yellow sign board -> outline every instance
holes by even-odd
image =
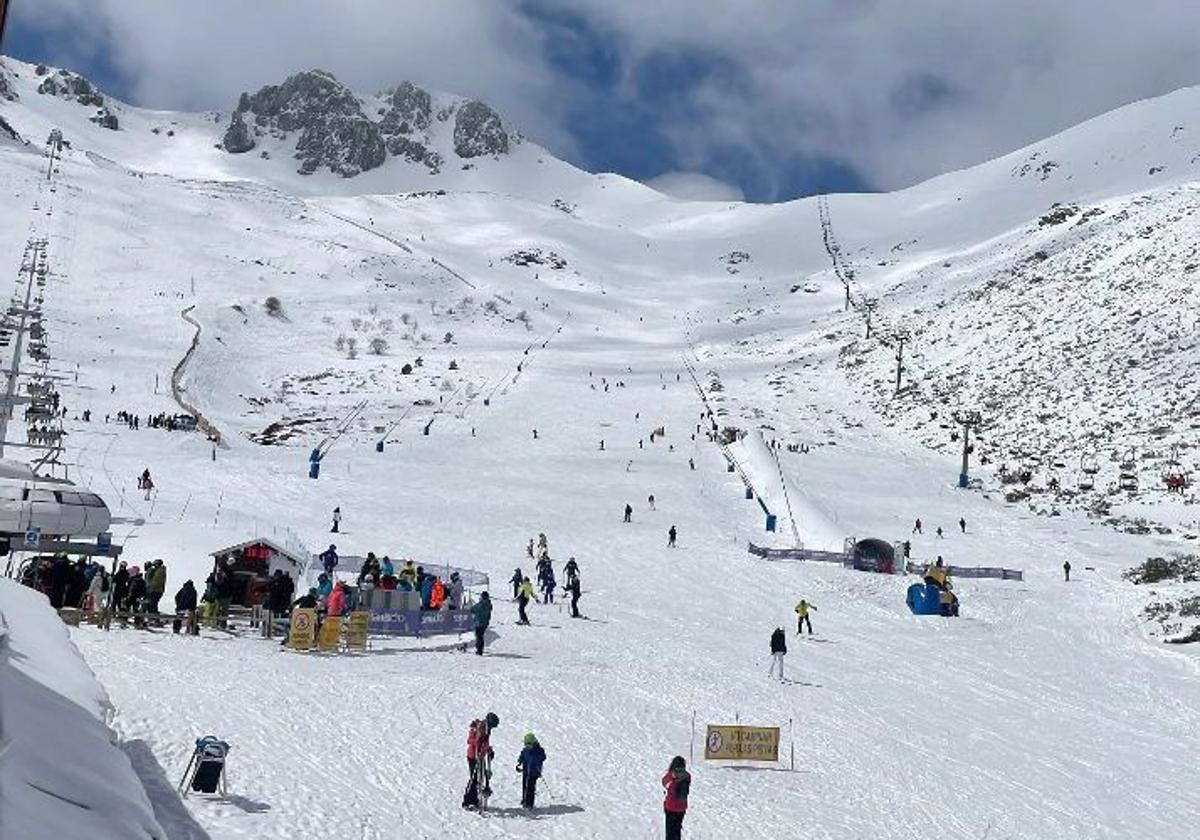
[[[705,760],[778,761],[780,738],[780,728],[770,727],[707,725],[705,745]]]
[[[339,651],[342,620],[341,616],[327,616],[325,620],[320,627],[317,642],[318,650],[325,652],[335,652]]]
[[[317,615],[317,609],[298,609],[293,610],[291,614],[288,647],[297,650],[310,650],[313,646],[316,631]]]
[[[370,612],[365,610],[358,610],[350,613],[345,622],[344,644],[347,650],[366,650]]]

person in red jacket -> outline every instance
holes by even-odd
[[[469,779],[463,798],[462,807],[471,810],[478,809],[480,805],[480,776],[484,777],[483,796],[487,797],[491,793],[486,778],[491,772],[487,769],[494,754],[490,744],[490,733],[499,725],[499,717],[490,711],[483,719],[473,720],[470,725],[467,738],[467,760],[469,772]]]
[[[666,840],[681,840],[683,820],[687,810],[691,778],[686,768],[686,760],[681,756],[675,756],[671,761],[668,769],[661,781],[665,791],[664,808],[666,831]]]
[[[337,617],[342,615],[345,610],[347,603],[347,595],[346,586],[343,581],[337,581],[327,601],[327,614],[332,617]]]

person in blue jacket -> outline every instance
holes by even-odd
[[[520,585],[524,579],[524,575],[519,567],[514,570],[516,571],[510,579],[510,583],[512,587],[514,600],[518,599],[518,592]],[[531,540],[530,550],[532,553],[532,542]]]
[[[532,810],[535,806],[536,786],[541,774],[543,765],[546,759],[545,751],[538,742],[534,734],[529,733],[524,736],[523,742],[524,746],[518,758],[516,769],[522,773],[522,807]]]

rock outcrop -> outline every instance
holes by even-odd
[[[310,174],[323,167],[344,177],[350,177],[380,166],[386,158],[384,142],[378,126],[367,117],[357,97],[329,73],[317,69],[291,76],[281,85],[269,85],[252,94],[243,93],[226,132],[227,151],[242,152],[254,147],[254,138],[244,124],[246,115],[253,114],[255,135],[268,133],[283,137],[298,131],[295,157],[301,162],[298,171],[302,174]],[[240,121],[246,130],[238,127]]]
[[[486,155],[506,154],[509,150],[510,139],[499,116],[492,108],[474,99],[460,107],[456,115],[454,131],[454,148],[457,155],[462,158],[470,158]]]

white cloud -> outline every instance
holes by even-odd
[[[542,0],[538,5],[589,20],[617,65],[616,106],[645,94],[647,60],[700,54],[723,71],[691,80],[686,73],[673,75],[656,128],[672,144],[678,170],[716,172],[715,160],[734,158],[768,184],[798,162],[828,158],[852,167],[877,187],[891,188],[998,155],[1125,103],[1200,81],[1200,4],[1194,0],[971,0],[806,0],[802,2],[697,0]],[[15,14],[42,24],[55,18],[70,25],[55,43],[79,54],[101,51],[135,80],[137,97],[146,105],[180,108],[229,108],[241,90],[280,80],[298,69],[323,66],[357,89],[375,90],[404,78],[490,102],[535,138],[562,156],[579,159],[567,113],[594,93],[547,62],[543,50],[546,33],[518,2],[443,0],[437,3],[391,0],[45,0],[12,5]]]
[[[674,198],[696,201],[744,201],[744,191],[738,186],[698,172],[686,172],[676,171],[665,173],[645,181],[648,186]]]

